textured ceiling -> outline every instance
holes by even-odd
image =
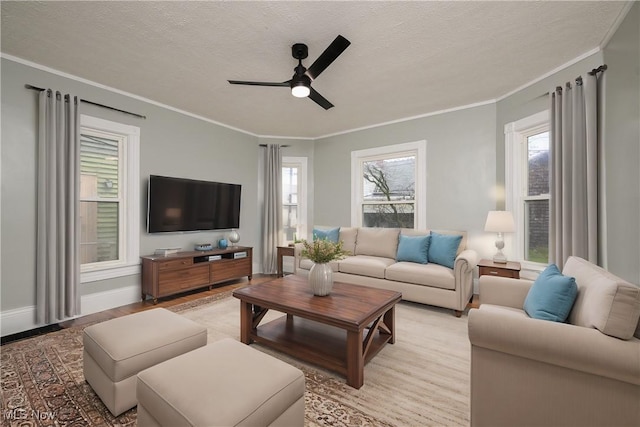
[[[253,2],[16,2],[1,2],[1,52],[143,97],[259,135],[303,137],[313,138],[498,98],[601,45],[622,12],[626,11],[626,2],[597,1],[591,2],[423,2],[273,2],[269,1]],[[228,84],[226,79],[276,81],[291,79],[296,62],[291,55],[291,44],[304,42],[309,48],[309,57],[303,62],[308,67],[339,33],[351,41],[351,46],[313,83],[313,87],[336,106],[326,111],[308,99],[295,99],[286,88],[238,86]]]

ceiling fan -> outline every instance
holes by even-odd
[[[305,68],[302,64],[302,60],[308,57],[308,48],[305,44],[297,43],[292,46],[292,56],[299,61],[298,65],[294,69],[295,73],[290,80],[283,82],[259,82],[249,81],[227,80],[231,84],[261,86],[290,87],[293,96],[301,98],[308,97],[326,110],[331,109],[334,105],[321,95],[311,87],[311,82],[317,78],[350,44],[348,40],[339,34],[335,39],[316,60],[309,68]]]

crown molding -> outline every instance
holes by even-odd
[[[264,135],[257,134],[238,128],[198,115],[152,100],[117,89],[39,64],[0,52],[0,57],[79,82],[106,90],[144,102],[204,121],[258,138],[268,139],[301,140],[315,141],[346,134],[414,120],[464,110],[481,106],[494,104],[541,81],[546,78],[581,61],[586,58],[602,50],[602,47],[596,47],[569,61],[533,80],[499,97],[471,104],[436,111],[423,114],[351,129],[315,137]],[[614,25],[603,41],[602,46],[606,44],[631,8],[633,2],[629,2],[619,15]]]
[[[85,84],[115,93],[140,101],[173,111],[178,113],[223,127],[255,137],[260,137],[260,135],[213,120],[166,104],[108,86],[77,76],[27,60],[11,55],[0,52],[0,58],[4,58],[20,64],[24,65],[81,83]]]

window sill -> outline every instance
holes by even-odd
[[[521,278],[535,280],[540,273],[547,267],[547,264],[543,264],[534,262],[526,261],[520,261],[522,270],[520,274]]]
[[[80,276],[81,280],[81,283],[86,283],[120,277],[134,275],[141,273],[141,268],[140,264],[136,264],[132,265],[129,265],[105,269],[93,271],[81,272]]]

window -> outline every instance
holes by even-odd
[[[139,171],[139,128],[82,115],[80,134],[80,243],[81,277],[83,282],[87,282],[138,273],[140,228]]]
[[[516,225],[516,232],[514,238],[515,255],[531,268],[538,269],[549,262],[549,212],[550,190],[549,126],[548,113],[545,111],[505,126],[506,146],[506,183],[507,193],[506,208],[513,212]]]
[[[283,157],[282,166],[282,187],[283,227],[284,240],[286,244],[294,242],[297,239],[302,239],[306,238],[306,180],[307,158],[303,157]]]
[[[426,199],[425,195],[426,167],[426,141],[414,142],[352,152],[352,226],[378,227],[426,228]]]

